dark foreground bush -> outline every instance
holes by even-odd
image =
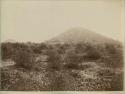
[[[64,65],[65,68],[68,69],[80,69],[80,68],[77,64],[73,64],[72,63]]]
[[[13,58],[16,63],[17,66],[22,67],[28,69],[34,68],[33,67],[34,61],[33,54],[30,52],[26,50],[21,50],[17,51],[15,56],[13,57],[15,58]]]

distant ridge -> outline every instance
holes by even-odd
[[[4,42],[16,43],[16,41],[12,39],[9,39],[5,41]]]
[[[59,43],[74,43],[74,44],[83,42],[96,43],[118,43],[118,42],[110,38],[106,37],[102,35],[91,31],[87,29],[81,28],[74,28],[70,29],[63,33],[45,42],[48,43],[54,44]]]

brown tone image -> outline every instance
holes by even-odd
[[[62,0],[56,1],[58,0],[21,0],[23,1],[15,0],[2,0],[1,3],[1,59],[2,63],[0,64],[1,76],[1,90],[4,91],[122,91],[123,89],[124,78],[123,76],[124,72],[123,65],[124,61],[123,46],[123,34],[122,20],[123,8],[123,0]]]

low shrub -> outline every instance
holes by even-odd
[[[22,67],[28,69],[32,69],[34,65],[34,61],[33,54],[30,52],[26,50],[18,50],[16,53],[16,54],[13,58],[16,64],[16,66]]]

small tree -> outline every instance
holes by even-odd
[[[48,57],[48,68],[57,69],[58,71],[61,67],[61,56],[60,55],[56,50],[52,49],[50,51],[49,49],[47,53]]]
[[[95,48],[90,45],[87,45],[86,48],[86,59],[91,60],[96,60],[101,58],[101,55],[99,51]]]
[[[2,43],[1,46],[1,55],[2,57],[1,58],[2,60],[11,59],[14,51],[13,52],[14,48],[13,50],[13,44],[11,43]]]
[[[74,49],[71,49],[67,51],[65,56],[65,60],[66,64],[65,66],[68,68],[78,68],[79,62],[80,64],[82,60],[80,55],[79,57],[79,54],[76,53]]]
[[[30,52],[26,50],[22,49],[21,49],[17,51],[16,50],[15,57],[14,55],[13,59],[16,63],[17,66],[29,69],[33,68],[34,59],[33,58],[33,54]]]

